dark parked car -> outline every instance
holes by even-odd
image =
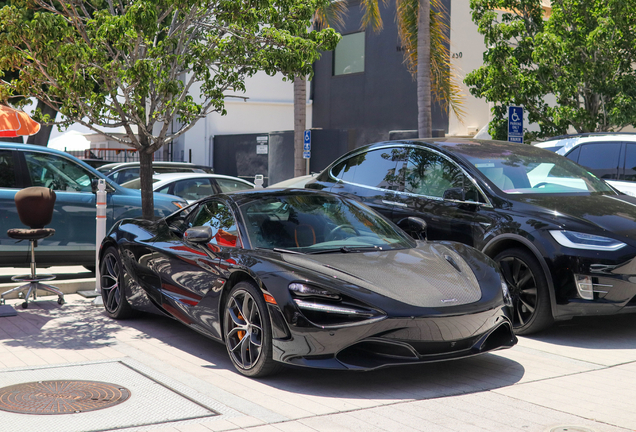
[[[305,187],[336,192],[362,201],[397,223],[411,216],[424,219],[428,225],[428,239],[458,241],[481,250],[500,264],[512,293],[514,309],[513,325],[518,334],[528,334],[549,327],[553,322],[579,315],[602,315],[636,311],[636,198],[621,194],[577,164],[552,152],[528,145],[494,141],[445,138],[416,141],[384,142],[357,149],[339,158]]]
[[[460,358],[512,346],[516,341],[509,318],[510,311],[507,287],[495,263],[477,250],[457,242],[416,242],[401,229],[360,203],[334,194],[304,190],[286,191],[262,189],[209,197],[157,222],[130,219],[116,223],[100,249],[101,291],[107,313],[114,318],[125,318],[137,309],[165,314],[214,339],[225,342],[230,357],[237,370],[246,376],[262,376],[277,370],[280,363],[318,368],[363,370],[389,366]],[[409,220],[407,224],[422,229],[423,221]]]
[[[52,221],[48,227],[56,230],[55,235],[38,241],[36,260],[38,266],[65,265],[83,265],[89,268],[95,268],[96,230],[96,196],[93,190],[95,181],[106,178],[94,169],[67,153],[41,146],[0,142],[0,266],[29,266],[28,242],[19,243],[6,235],[9,228],[24,228],[17,214],[14,197],[18,190],[32,186],[43,186],[54,190],[57,196]],[[141,196],[139,191],[123,188],[107,179],[107,227],[112,226],[115,221],[124,217],[141,217]],[[172,195],[154,194],[155,216],[163,217],[186,205],[185,200]]]
[[[118,184],[122,184],[139,178],[139,172],[140,162],[124,162],[122,163],[116,163],[101,165],[97,170]],[[214,173],[211,167],[184,162],[157,161],[152,163],[154,174],[179,172],[210,173]]]

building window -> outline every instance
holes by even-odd
[[[355,73],[364,72],[365,38],[365,32],[359,32],[346,35],[343,35],[341,40],[336,47],[334,51],[334,76]]]

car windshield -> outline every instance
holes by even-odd
[[[316,253],[334,251],[350,252],[376,250],[400,249],[413,247],[416,243],[410,237],[362,204],[336,196],[305,194],[288,194],[265,198],[243,204],[240,209],[246,224],[250,241],[255,248],[278,249],[308,253]]]
[[[500,149],[490,147],[482,148],[476,145],[474,149],[467,148],[462,153],[468,160],[472,164],[503,192],[510,194],[588,193],[615,193],[612,188],[582,167],[566,158],[551,152],[528,145],[510,146],[502,145]]]

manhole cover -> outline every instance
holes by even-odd
[[[26,414],[69,414],[97,410],[116,405],[127,400],[130,396],[130,391],[120,386],[104,382],[59,380],[60,381],[42,381],[26,383],[0,388],[0,410]]]

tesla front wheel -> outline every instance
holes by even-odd
[[[262,377],[276,372],[280,369],[280,365],[272,359],[272,332],[266,303],[260,290],[252,283],[244,281],[234,286],[230,292],[225,306],[224,319],[225,342],[229,356],[236,369],[243,375],[251,377]]]
[[[511,294],[513,305],[513,328],[515,333],[521,335],[534,333],[549,327],[553,322],[550,300],[549,291],[545,275],[537,259],[530,252],[517,248],[500,252],[494,259],[500,266]]]
[[[100,263],[100,285],[102,298],[105,310],[110,317],[116,319],[123,319],[128,318],[133,315],[133,310],[126,298],[123,280],[123,268],[119,254],[116,248],[110,246],[105,252]]]

